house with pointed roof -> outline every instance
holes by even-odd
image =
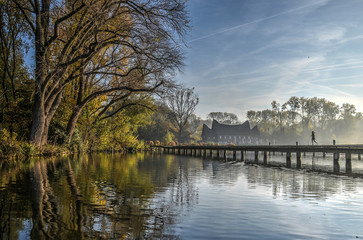
[[[212,124],[212,128],[210,128],[205,124],[203,124],[202,135],[202,142],[211,142],[218,143],[222,144],[231,143],[238,145],[251,144],[258,144],[260,140],[260,132],[257,126],[256,126],[251,129],[249,121],[245,121],[243,124],[233,125],[222,124],[215,120],[213,120]]]

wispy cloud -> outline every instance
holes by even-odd
[[[250,22],[241,24],[221,30],[216,31],[216,32],[190,40],[189,42],[193,42],[212,37],[213,36],[221,34],[234,30],[253,24],[265,21],[271,19],[288,14],[292,13],[308,8],[316,6],[320,6],[325,4],[328,2],[325,0],[324,1],[320,1],[309,4],[299,7],[291,9],[266,17],[258,19],[255,20]]]

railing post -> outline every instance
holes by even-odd
[[[334,153],[334,173],[338,173],[340,172],[340,168],[339,161],[340,153]]]
[[[267,151],[264,151],[264,157],[263,161],[264,165],[267,165]]]
[[[255,163],[257,164],[259,160],[259,151],[256,150],[255,153]]]
[[[291,152],[286,152],[286,166],[287,168],[291,168]]]
[[[347,174],[351,174],[352,172],[352,167],[351,158],[351,154],[352,153],[348,152],[346,154],[345,152],[346,160],[346,172]]]
[[[301,152],[299,151],[297,152],[296,153],[296,160],[297,158],[296,163],[297,161],[296,166],[297,169],[301,169],[302,165],[301,158]]]

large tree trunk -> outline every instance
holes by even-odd
[[[35,146],[40,147],[42,144],[42,140],[45,123],[46,117],[45,118],[44,106],[44,102],[42,98],[38,92],[36,98],[34,105],[33,116],[33,118],[31,130],[30,140]]]
[[[48,65],[46,42],[48,37],[49,23],[49,16],[50,0],[44,0],[41,5],[38,1],[35,7],[36,12],[35,29],[35,62],[36,60],[35,75],[36,89],[32,123],[31,131],[30,140],[34,145],[38,147],[42,146],[42,142],[46,118],[45,101],[45,90],[43,85],[46,77]]]

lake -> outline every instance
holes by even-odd
[[[240,162],[227,162],[183,156],[147,152],[127,155],[117,154],[99,154],[43,159],[12,167],[1,166],[0,174],[0,216],[1,239],[156,239],[350,239],[363,238],[363,178],[329,174],[331,160],[306,156],[303,160],[304,169],[300,170],[284,168],[280,166],[268,167]],[[271,162],[285,162],[284,156],[271,156]],[[314,172],[318,165],[329,170]],[[354,164],[357,166],[361,163],[356,160]]]

